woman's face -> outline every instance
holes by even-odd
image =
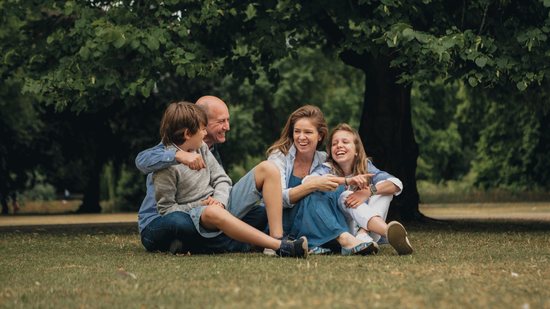
[[[294,124],[293,135],[293,141],[298,153],[307,154],[311,154],[315,152],[319,141],[320,141],[321,137],[316,127],[309,118],[301,118]]]
[[[352,163],[357,153],[357,152],[354,140],[354,134],[348,131],[341,130],[335,132],[332,137],[331,144],[331,155],[335,162],[337,162],[339,165],[345,163]]]

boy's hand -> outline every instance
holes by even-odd
[[[202,204],[206,206],[217,206],[222,208],[225,209],[225,207],[222,203],[210,196],[208,198],[202,201]]]
[[[346,199],[344,203],[346,207],[351,208],[356,208],[360,205],[365,202],[369,199],[371,195],[370,190],[366,189],[368,190],[362,190],[356,191],[349,195]]]
[[[202,157],[199,153],[195,153],[191,152],[183,151],[178,150],[175,155],[175,157],[176,161],[182,164],[187,165],[190,169],[195,170],[199,170],[206,167],[206,166]]]

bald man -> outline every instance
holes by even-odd
[[[208,119],[208,123],[206,128],[207,134],[203,141],[209,146],[210,150],[217,160],[223,166],[219,152],[216,145],[226,142],[226,134],[230,129],[229,117],[230,117],[228,108],[224,101],[217,97],[208,95],[202,97],[197,100],[196,104],[205,110]]]
[[[159,215],[156,208],[155,191],[152,179],[152,173],[176,164],[184,164],[192,169],[197,170],[206,167],[200,154],[168,149],[160,142],[157,146],[140,152],[135,161],[136,166],[142,173],[147,174],[147,193],[138,212],[138,225],[142,243],[148,251],[169,251],[175,254],[185,250],[202,253],[198,250],[209,249],[203,253],[232,252],[241,252],[250,251],[250,245],[236,241],[222,234],[214,238],[207,239],[201,238],[189,217],[180,212],[173,212],[164,216]],[[230,129],[228,108],[220,98],[208,95],[198,99],[196,103],[207,112],[208,123],[206,128],[207,134],[204,140],[218,161],[222,165],[220,155],[215,145],[226,142],[226,134]],[[241,220],[260,230],[264,230],[267,224],[266,208],[257,206]]]

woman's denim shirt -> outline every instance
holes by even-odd
[[[283,208],[291,208],[295,205],[290,202],[289,195],[290,188],[288,188],[288,181],[292,175],[293,167],[296,156],[296,149],[294,145],[292,145],[289,150],[287,155],[285,155],[281,152],[277,150],[268,156],[268,160],[274,163],[278,167],[281,174],[281,181],[283,192]],[[327,154],[322,151],[316,151],[314,155],[313,162],[310,169],[309,173],[326,161]]]

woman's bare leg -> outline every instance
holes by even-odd
[[[264,161],[259,164],[254,168],[256,187],[262,193],[266,210],[270,235],[275,238],[283,238],[282,215],[282,203],[283,205],[282,196],[282,190],[280,173],[277,167],[272,162]]]

